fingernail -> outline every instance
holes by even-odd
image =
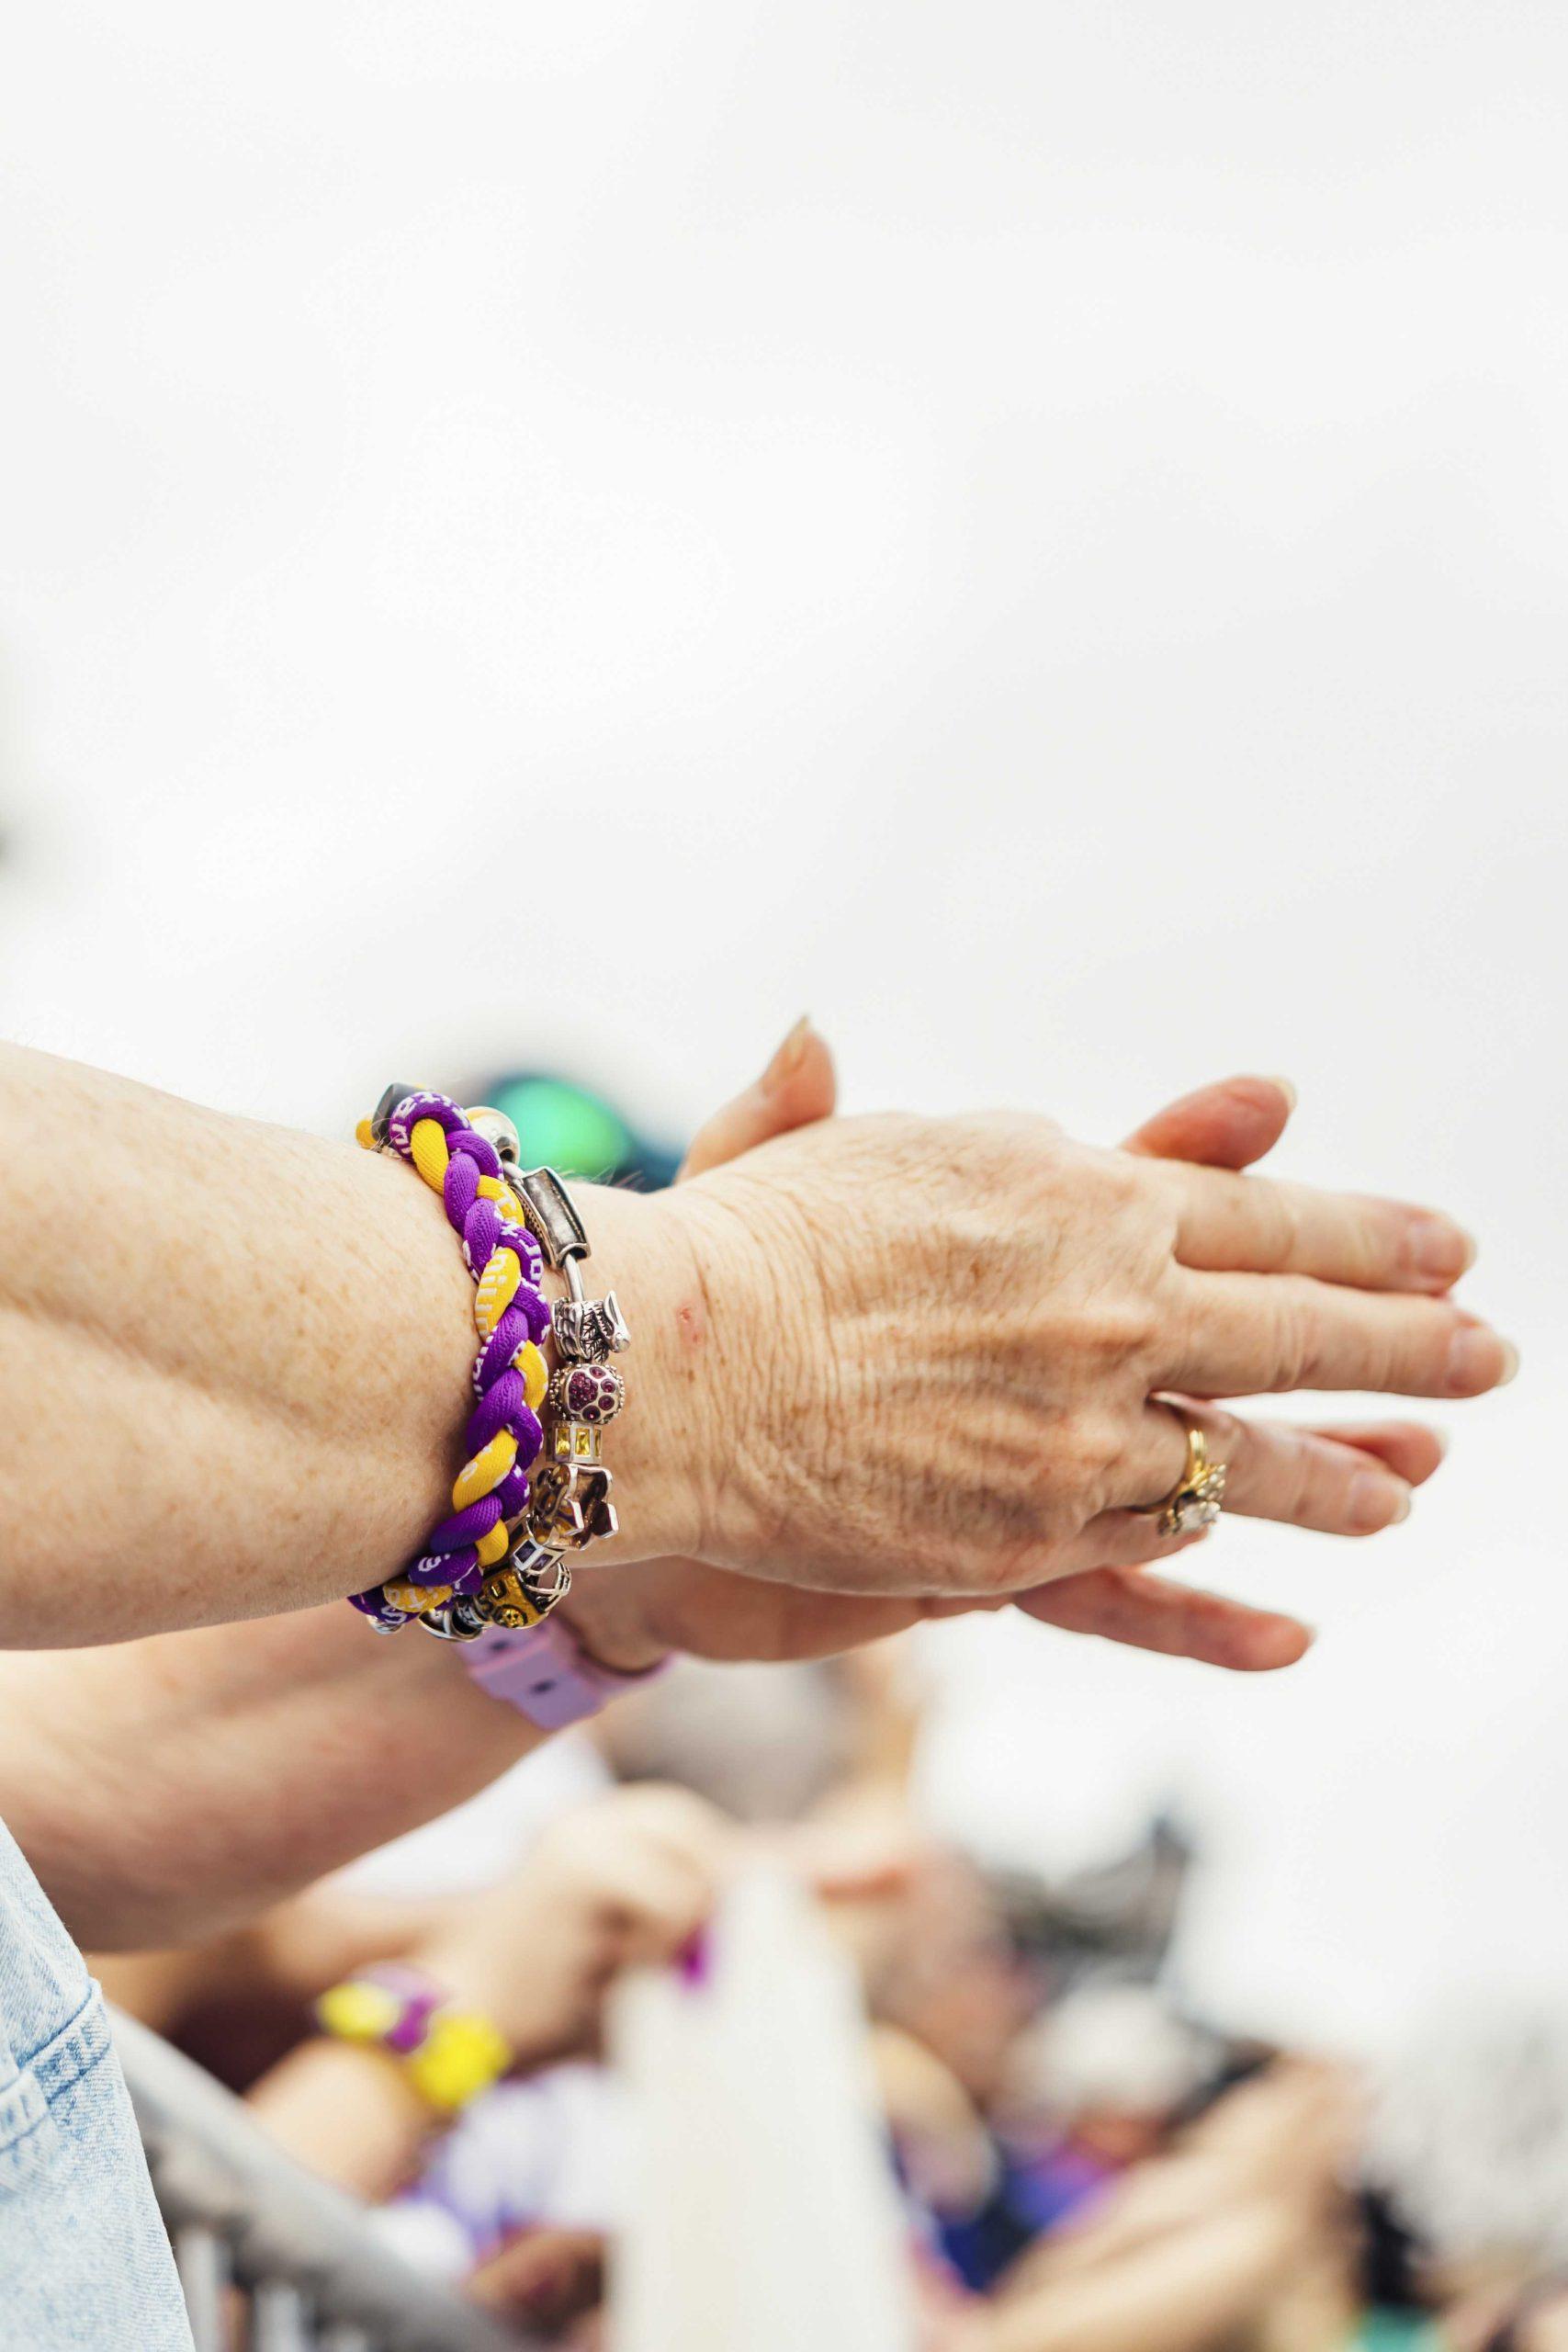
[[[804,1060],[812,1029],[810,1015],[803,1015],[791,1029],[775,1052],[762,1075],[761,1084],[763,1093],[776,1092],[798,1069]]]
[[[1472,1395],[1506,1385],[1516,1376],[1519,1363],[1517,1350],[1483,1326],[1463,1326],[1455,1333],[1450,1348],[1448,1364],[1449,1385],[1458,1394]]]
[[[1447,1283],[1455,1281],[1473,1264],[1477,1248],[1472,1236],[1448,1219],[1440,1216],[1421,1216],[1413,1221],[1408,1235],[1408,1260],[1413,1270],[1420,1275]]]
[[[1289,1109],[1293,1113],[1299,1100],[1297,1089],[1292,1081],[1281,1076],[1275,1075],[1269,1078],[1268,1082],[1278,1088],[1286,1099]]]
[[[1373,1532],[1400,1522],[1409,1516],[1412,1499],[1406,1485],[1387,1476],[1368,1472],[1357,1475],[1348,1490],[1347,1508],[1348,1523],[1356,1532]]]

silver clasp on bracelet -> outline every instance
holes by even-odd
[[[513,1629],[538,1623],[564,1597],[571,1583],[569,1557],[617,1529],[611,1496],[612,1475],[602,1460],[603,1426],[621,1408],[621,1375],[607,1368],[609,1357],[629,1345],[630,1333],[614,1291],[597,1298],[587,1295],[580,1266],[592,1255],[585,1227],[562,1178],[550,1167],[522,1170],[517,1131],[503,1113],[480,1105],[466,1113],[470,1125],[495,1148],[503,1176],[547,1265],[563,1275],[569,1295],[552,1309],[551,1329],[560,1361],[548,1395],[560,1416],[548,1428],[546,1458],[533,1474],[528,1505],[505,1559],[485,1577],[481,1591],[422,1613],[420,1623],[437,1638],[458,1642],[476,1641],[491,1625]],[[377,1115],[384,1136],[387,1118],[406,1090],[389,1089]],[[574,1367],[585,1396],[575,1401],[570,1385]]]

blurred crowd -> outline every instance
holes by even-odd
[[[1461,2022],[1379,2097],[1331,2058],[1241,2041],[1183,2008],[1165,1965],[1192,1856],[1175,1824],[1156,1819],[1137,1849],[1064,1884],[996,1871],[923,1832],[910,1792],[921,1713],[917,1663],[897,1645],[830,1665],[739,1671],[684,1666],[581,1735],[570,1763],[519,1765],[508,1796],[512,1859],[494,1877],[496,1809],[464,1831],[437,1826],[214,1946],[99,1962],[110,1993],[243,2093],[257,2120],[302,2162],[378,2204],[397,2246],[547,2340],[600,2348],[605,2274],[626,2199],[625,2092],[605,2055],[605,2007],[624,1970],[690,1964],[730,1877],[761,1864],[795,1878],[854,1968],[928,2352],[1320,2352],[1426,2346],[1450,2352],[1552,2352],[1568,2343],[1568,2279],[1554,2287],[1551,2256],[1562,2222],[1542,2200],[1545,2112],[1562,2133],[1561,2081],[1521,2133],[1520,2071],[1540,2082],[1545,2052],[1482,2055],[1464,2098]],[[349,1970],[386,1959],[414,1960],[486,2005],[519,2052],[519,2069],[449,2124],[434,2118],[384,2053],[316,2035],[310,2004]],[[1513,2117],[1514,2154],[1488,2148],[1485,2191],[1455,2200],[1447,2177],[1482,2152],[1492,2109]],[[455,1892],[427,1891],[437,1834],[447,1875],[476,1875]]]

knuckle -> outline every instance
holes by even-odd
[[[1381,1288],[1396,1273],[1403,1255],[1403,1222],[1393,1204],[1369,1197],[1349,1196],[1331,1205],[1331,1253],[1339,1280],[1368,1289]]]
[[[1044,1118],[1010,1110],[965,1116],[952,1123],[950,1134],[958,1149],[950,1156],[953,1171],[962,1183],[989,1183],[1007,1190],[1019,1186],[1033,1190],[1043,1173],[1057,1166],[1067,1148],[1055,1124]]]
[[[1355,1278],[1366,1284],[1382,1283],[1398,1271],[1404,1254],[1404,1218],[1399,1211],[1386,1203],[1369,1200],[1352,1203],[1349,1220],[1348,1254]]]
[[[1083,1486],[1076,1476],[1059,1474],[1043,1480],[1037,1492],[1027,1548],[1032,1552],[1043,1548],[1050,1551],[1070,1543],[1077,1536],[1090,1513]]]
[[[1221,1407],[1208,1406],[1202,1408],[1201,1419],[1211,1448],[1218,1458],[1233,1469],[1251,1447],[1254,1433],[1240,1417]]]
[[[1238,1202],[1244,1186],[1250,1197],[1253,1246],[1258,1272],[1284,1272],[1299,1261],[1303,1233],[1303,1208],[1300,1197],[1292,1188],[1256,1180],[1237,1178]]]
[[[1283,1471],[1282,1518],[1294,1524],[1307,1524],[1322,1514],[1321,1506],[1328,1501],[1325,1467],[1311,1442],[1296,1436],[1288,1441],[1289,1456]]]
[[[1063,1426],[1046,1461],[1038,1465],[1030,1499],[1030,1535],[1033,1542],[1053,1547],[1074,1540],[1098,1509],[1110,1470],[1108,1454],[1101,1437],[1091,1426],[1075,1420]]]
[[[1115,1215],[1150,1206],[1155,1194],[1148,1166],[1131,1154],[1114,1152],[1096,1153],[1088,1162],[1092,1188],[1100,1208]]]
[[[1405,1346],[1401,1351],[1398,1385],[1417,1393],[1447,1387],[1450,1352],[1456,1336],[1471,1323],[1465,1312],[1435,1301],[1411,1301],[1411,1309],[1417,1321]]]
[[[1073,1330],[1079,1351],[1099,1364],[1117,1365],[1145,1361],[1153,1349],[1160,1320],[1155,1299],[1130,1290],[1111,1295],[1101,1294],[1083,1306],[1073,1317]]]
[[[1269,1388],[1278,1391],[1291,1391],[1309,1385],[1314,1371],[1319,1337],[1310,1297],[1302,1286],[1281,1278],[1269,1287],[1269,1312],[1272,1321],[1266,1351],[1269,1369]]]
[[[1112,1416],[1086,1406],[1066,1416],[1060,1429],[1061,1457],[1065,1471],[1062,1485],[1080,1518],[1087,1518],[1097,1509],[1126,1451],[1124,1437]]]
[[[1357,1365],[1359,1385],[1369,1390],[1396,1391],[1412,1374],[1424,1348],[1403,1306],[1398,1307],[1384,1320],[1368,1328],[1361,1340]]]
[[[1301,1197],[1291,1188],[1277,1188],[1269,1196],[1272,1205],[1273,1226],[1270,1240],[1274,1263],[1282,1270],[1299,1263],[1303,1238],[1303,1213]]]

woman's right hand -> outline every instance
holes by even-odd
[[[1472,1255],[1466,1235],[1438,1212],[1072,1142],[1047,1121],[1012,1116],[937,1121],[898,1116],[823,1121],[770,1141],[654,1201],[601,1193],[593,1212],[609,1268],[662,1262],[637,1330],[639,1401],[653,1380],[621,1556],[680,1548],[724,1567],[820,1591],[985,1601],[1097,1568],[1140,1566],[1180,1548],[1141,1512],[1176,1486],[1186,1455],[1182,1419],[1201,1420],[1231,1472],[1227,1508],[1339,1533],[1364,1533],[1401,1515],[1399,1484],[1354,1444],[1241,1419],[1211,1401],[1269,1389],[1374,1389],[1449,1398],[1479,1394],[1510,1376],[1513,1351],[1446,1295]],[[636,1477],[681,1481],[684,1543],[637,1542]],[[1167,1391],[1194,1401],[1190,1411],[1151,1401]]]

